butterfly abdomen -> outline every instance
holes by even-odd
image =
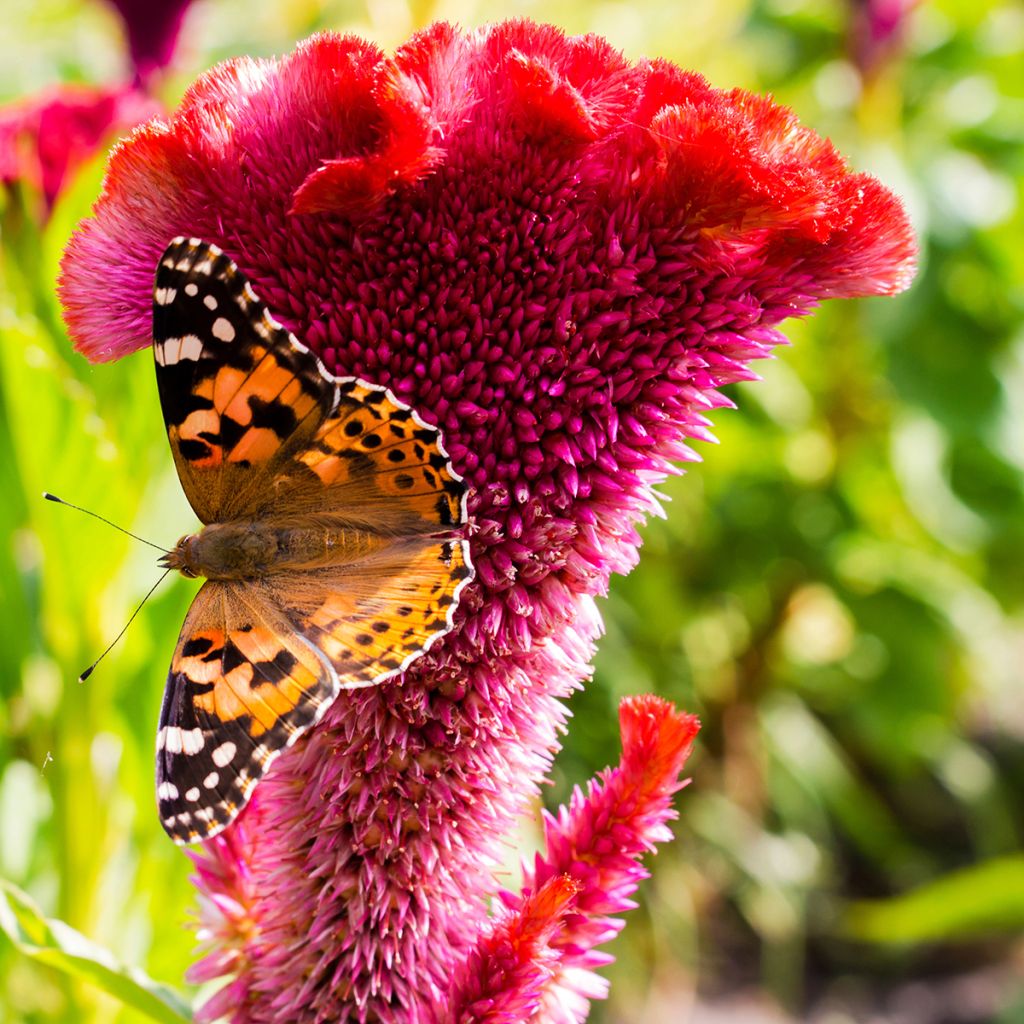
[[[282,526],[254,520],[209,525],[197,534],[182,538],[175,549],[163,558],[163,565],[183,571],[186,576],[200,576],[215,580],[254,580],[279,572],[314,569],[348,564],[370,557],[396,543],[396,539],[368,530],[349,527],[315,525],[310,527]]]

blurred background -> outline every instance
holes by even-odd
[[[1024,153],[1024,8],[1017,2],[870,0],[628,0],[293,2],[120,3],[128,22],[102,0],[4,0],[0,41],[0,628],[0,877],[29,893],[43,911],[191,998],[182,978],[195,946],[188,860],[165,839],[153,809],[152,746],[165,666],[192,589],[182,580],[162,586],[104,665],[82,686],[74,679],[115,634],[157,575],[150,550],[38,496],[47,488],[166,545],[194,522],[173,476],[146,357],[94,368],[69,351],[53,292],[58,259],[69,233],[97,195],[106,144],[152,104],[173,105],[196,73],[233,54],[277,55],[319,27],[355,30],[390,48],[436,17],[473,25],[518,13],[606,36],[631,57],[661,55],[706,74],[714,85],[768,91],[905,198],[922,241],[921,274],[906,296],[827,305],[811,319],[787,325],[793,345],[759,367],[763,381],[728,389],[739,408],[715,416],[720,447],[700,446],[707,462],[668,484],[668,518],[648,524],[640,569],[613,584],[594,683],[572,699],[574,720],[546,799],[553,807],[606,763],[618,743],[615,708],[623,695],[652,690],[701,715],[704,722],[673,843],[662,846],[623,933],[612,945],[611,998],[593,1009],[594,1024],[786,1024],[1019,1024],[1024,1018],[1024,256],[1020,182]],[[0,932],[0,1021],[94,1024],[154,1019],[23,951],[76,942],[8,890]]]

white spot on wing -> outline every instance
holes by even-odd
[[[193,297],[198,294],[198,286],[194,282],[190,282],[185,285],[184,291],[188,296]]]
[[[163,361],[165,365],[175,365],[178,361],[181,342],[181,338],[168,338],[163,343]]]
[[[185,799],[190,802],[197,802],[201,794],[198,787],[192,787],[185,792]]]
[[[174,726],[162,726],[158,733],[157,740],[157,750],[166,750],[170,753],[192,755],[199,752],[204,747],[204,740],[201,728],[197,727],[187,730]]]
[[[212,311],[216,309],[218,305],[217,300],[213,295],[207,294],[203,300],[205,306]]]
[[[203,350],[203,345],[200,339],[194,335],[188,335],[180,339],[179,360],[199,360]]]
[[[233,742],[227,741],[213,750],[211,756],[214,763],[217,767],[222,768],[231,762],[235,755],[237,747]]]
[[[176,786],[172,782],[165,781],[160,783],[157,789],[157,795],[160,800],[173,800],[178,798],[179,792]]]
[[[209,789],[216,787],[219,781],[219,774],[216,772],[212,772],[204,778],[203,783],[204,788]]]
[[[233,341],[235,337],[235,329],[229,320],[223,317],[219,317],[215,321],[212,327],[212,332],[215,337],[223,341],[228,342]]]
[[[167,305],[171,303],[176,296],[177,292],[176,288],[156,288],[154,295],[155,301],[160,305]]]

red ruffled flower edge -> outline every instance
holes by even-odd
[[[871,175],[851,173],[832,144],[801,124],[792,111],[752,92],[714,90],[703,77],[661,60],[631,64],[598,36],[567,38],[554,27],[513,20],[466,36],[441,23],[415,36],[391,58],[360,38],[316,35],[279,61],[230,60],[199,77],[171,118],[156,118],[115,149],[94,219],[83,223],[69,245],[60,293],[75,346],[94,361],[117,358],[149,343],[149,278],[168,239],[185,232],[229,247],[275,312],[289,315],[313,348],[324,349],[332,339],[308,334],[312,311],[286,279],[287,254],[279,248],[291,232],[318,234],[311,217],[328,215],[357,223],[388,215],[385,202],[400,193],[408,200],[454,157],[464,160],[463,141],[480,115],[500,108],[507,133],[527,146],[553,144],[611,204],[629,193],[664,226],[689,229],[708,260],[748,266],[751,260],[804,281],[809,299],[895,293],[907,287],[914,273],[915,243],[900,201]],[[96,317],[97,283],[111,300]],[[272,138],[261,137],[259,122],[276,123]],[[111,279],[106,267],[127,262],[125,272]],[[623,167],[635,168],[629,183],[615,175]]]
[[[697,717],[679,712],[666,700],[648,695],[624,699],[619,712],[623,751],[619,766],[606,770],[583,791],[576,788],[569,804],[554,817],[545,813],[546,852],[525,868],[522,893],[501,892],[503,908],[454,976],[452,988],[436,1011],[437,1024],[575,1024],[586,1019],[590,999],[604,997],[607,983],[593,972],[614,958],[596,949],[618,934],[624,923],[617,915],[636,906],[629,898],[648,873],[640,857],[673,836],[666,823],[676,817],[670,798],[686,783],[679,778],[700,726]]]

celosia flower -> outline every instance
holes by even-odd
[[[55,86],[40,94],[0,108],[0,181],[7,187],[25,183],[43,198],[40,219],[47,218],[61,190],[78,168],[116,138],[163,111],[159,103],[143,89],[141,84],[170,61],[184,15],[192,0],[161,0],[160,4],[144,0],[111,0],[123,21],[134,71],[135,84],[109,87],[74,85]]]
[[[132,88],[102,88],[79,86],[64,86],[0,109],[0,182],[9,187],[23,181],[41,196],[47,214],[68,179],[85,162],[93,157],[102,145],[155,115],[160,108],[155,101]]]
[[[456,1024],[515,1024],[529,1020],[570,1024],[586,1018],[590,999],[604,997],[607,983],[592,972],[612,959],[595,948],[617,935],[624,922],[613,916],[633,907],[630,896],[647,873],[638,859],[658,841],[672,838],[664,822],[675,817],[669,800],[683,784],[678,778],[700,724],[695,717],[677,713],[665,700],[650,696],[624,700],[620,712],[623,746],[621,764],[590,784],[587,794],[577,788],[569,805],[556,817],[545,815],[546,855],[537,854],[533,866],[526,868],[522,894],[500,893],[511,913],[497,918],[462,965],[438,1012],[438,1019]]]
[[[534,1019],[559,972],[560,955],[551,942],[562,931],[580,886],[568,875],[550,878],[536,893],[525,894],[516,912],[502,915],[481,936],[475,948],[454,976],[452,984],[435,1010],[435,1019],[446,1024],[517,1024]]]
[[[455,467],[469,482],[476,581],[464,592],[455,630],[392,684],[343,695],[319,725],[275,764],[230,832],[208,844],[198,862],[212,948],[201,974],[229,973],[230,990],[205,1012],[241,1022],[373,1021],[418,1024],[466,989],[463,967],[490,936],[496,950],[535,945],[540,973],[523,970],[520,996],[545,989],[568,1020],[586,1011],[575,999],[597,993],[586,977],[636,876],[637,851],[662,835],[668,781],[640,773],[628,729],[624,766],[547,830],[551,849],[526,882],[535,891],[503,934],[487,922],[501,840],[538,791],[566,718],[562,700],[585,680],[601,621],[593,598],[637,561],[637,523],[658,504],[651,488],[691,454],[686,440],[708,437],[706,411],[727,404],[718,387],[752,375],[746,364],[781,340],[777,324],[828,297],[896,292],[912,275],[913,241],[899,202],[870,176],[850,173],[833,148],[772,102],[740,91],[723,92],[663,61],[630,63],[598,37],[568,39],[552,27],[513,21],[469,34],[440,24],[416,36],[391,59],[356,37],[317,36],[280,61],[231,60],[200,78],[173,117],[144,127],[114,153],[94,218],[81,225],[65,255],[61,295],[73,341],[91,359],[113,359],[149,344],[153,268],[169,238],[199,236],[226,249],[273,312],[334,370],[385,384],[442,430]],[[654,745],[669,766],[691,740],[683,726],[669,730],[678,754]],[[575,834],[587,853],[579,864],[570,848]],[[536,1019],[558,1019],[543,1000]],[[630,779],[640,788],[629,811]]]

